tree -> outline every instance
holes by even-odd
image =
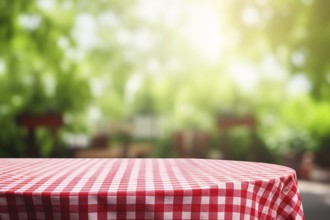
[[[9,128],[1,131],[0,140],[0,146],[8,146],[14,149],[18,144],[21,139],[20,132],[16,126],[16,119],[18,115],[23,113],[34,114],[42,114],[52,112],[57,112],[65,114],[71,114],[83,111],[89,100],[89,86],[86,80],[77,70],[77,65],[76,61],[70,58],[67,53],[68,49],[74,49],[75,43],[71,35],[71,30],[73,26],[75,16],[73,8],[68,8],[64,5],[66,1],[53,1],[54,5],[50,8],[43,8],[39,1],[16,1],[6,0],[0,2],[0,106],[0,126]]]
[[[247,55],[244,57],[257,63],[261,61],[270,51],[278,60],[292,74],[303,74],[309,79],[312,84],[312,94],[315,99],[329,99],[330,92],[329,81],[329,48],[330,43],[329,30],[330,25],[328,21],[330,16],[327,10],[330,5],[328,0],[312,1],[291,0],[289,1],[247,1],[235,0],[229,4],[229,9],[232,13],[228,22],[228,31],[239,33],[239,40],[237,46],[241,50]]]

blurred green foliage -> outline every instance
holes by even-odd
[[[0,6],[0,63],[1,67],[0,74],[0,124],[3,129],[1,131],[0,146],[3,148],[9,148],[11,150],[4,150],[4,156],[19,156],[24,132],[16,126],[16,118],[20,115],[24,114],[37,115],[51,113],[75,114],[83,111],[91,96],[87,79],[82,76],[77,70],[77,62],[66,55],[66,51],[61,47],[60,42],[64,41],[68,43],[70,47],[75,48],[75,43],[70,34],[73,24],[75,15],[72,10],[64,10],[55,4],[53,9],[45,11],[40,9],[37,5],[35,1],[1,1]],[[77,120],[73,123],[71,123],[72,127],[79,127],[79,121]],[[47,145],[47,140],[42,144]]]
[[[221,114],[242,115],[255,115],[258,120],[258,138],[261,152],[269,158],[271,154],[282,156],[291,151],[329,151],[330,121],[330,105],[329,24],[329,0],[300,0],[278,1],[272,0],[244,1],[240,0],[226,1],[183,1],[179,3],[171,2],[172,8],[162,7],[162,1],[122,0],[102,1],[73,0],[69,1],[61,0],[37,1],[1,0],[0,5],[0,124],[1,128],[0,135],[0,157],[21,156],[23,131],[16,126],[16,117],[21,114],[64,113],[67,125],[65,130],[78,132],[91,129],[99,121],[124,121],[137,115],[148,114],[165,118],[163,125],[164,135],[159,141],[158,156],[173,155],[165,149],[170,147],[171,132],[178,130],[206,129],[217,139],[216,117]],[[221,56],[213,62],[192,44],[204,30],[197,30],[185,38],[187,24],[193,16],[187,12],[191,7],[209,6],[217,11],[224,39]],[[232,151],[235,159],[246,159],[248,137],[239,133],[232,132],[235,147]],[[288,94],[288,85],[295,76],[303,76],[310,84],[310,88],[294,95]],[[252,86],[246,87],[253,76],[247,73],[253,71],[258,78]],[[177,13],[175,22],[172,26],[167,16],[170,12]],[[48,136],[41,131],[40,138],[45,146],[49,145]],[[139,12],[138,8],[148,9],[149,5],[152,10]],[[152,9],[153,4],[161,4],[158,8]],[[153,10],[157,11],[153,19],[147,18],[153,15]],[[239,65],[239,74],[234,72]],[[46,147],[43,155],[48,155]]]

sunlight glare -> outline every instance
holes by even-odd
[[[159,77],[161,74],[161,66],[159,60],[156,59],[158,58],[153,57],[151,58],[147,61],[147,69],[150,74],[155,77]]]
[[[137,15],[141,18],[149,22],[156,22],[165,19],[164,21],[165,25],[175,28],[179,28],[178,25],[183,25],[178,30],[189,43],[194,50],[197,50],[206,61],[213,63],[219,60],[223,46],[221,32],[222,26],[221,26],[219,13],[215,8],[215,4],[210,1],[195,3],[188,1],[182,1],[178,2],[174,1],[170,1],[165,4],[165,1],[139,0],[137,8]]]
[[[221,32],[220,27],[219,17],[214,9],[210,7],[205,6],[192,11],[190,24],[187,26],[186,34],[193,47],[199,50],[204,56],[208,60],[212,62],[216,61],[220,58],[222,46]]]
[[[159,15],[164,12],[164,10],[166,7],[166,1],[148,0],[139,0],[137,3],[136,10],[137,16],[150,22],[153,21],[157,21],[157,18],[159,18]]]
[[[140,73],[134,73],[128,80],[126,84],[125,93],[125,99],[126,103],[128,103],[132,101],[134,96],[139,89],[140,89],[143,82],[143,79]]]
[[[88,116],[89,122],[93,124],[94,123],[95,123],[101,119],[102,115],[102,113],[99,107],[95,106],[91,106],[88,111]]]
[[[291,96],[297,96],[302,94],[307,93],[312,89],[312,86],[310,81],[303,73],[295,75],[291,78],[287,85],[287,93]]]
[[[254,88],[257,84],[260,78],[256,69],[255,66],[247,63],[235,63],[230,66],[230,71],[231,75],[234,80],[243,91],[249,92],[253,91]]]
[[[142,52],[145,52],[152,49],[154,44],[154,40],[153,35],[151,32],[146,29],[138,29],[133,35],[132,42],[132,46],[136,48],[138,50]]]
[[[6,70],[6,64],[1,58],[0,60],[0,77],[2,74],[3,76]]]
[[[53,9],[55,5],[56,2],[53,0],[38,0],[37,2],[37,6],[42,9],[49,10]]]
[[[171,57],[167,62],[167,67],[169,72],[174,72],[174,73],[180,70],[180,66],[181,67],[179,62],[175,57]]]
[[[73,34],[79,46],[83,50],[89,49],[98,44],[97,28],[96,26],[95,19],[90,15],[86,13],[81,13],[76,17],[76,21],[75,28],[73,31]]]
[[[257,8],[255,8],[251,6],[247,6],[249,7],[245,7],[243,11],[242,10],[241,18],[246,25],[253,26],[258,25],[261,20],[260,17],[260,15],[256,9]]]
[[[287,79],[288,73],[279,62],[273,54],[266,54],[263,59],[260,65],[260,70],[263,78],[270,80],[277,81],[283,81]]]

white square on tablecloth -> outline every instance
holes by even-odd
[[[88,219],[97,219],[97,213],[95,212],[91,213],[88,213]]]
[[[128,196],[126,199],[126,203],[129,204],[136,204],[136,196]]]
[[[53,219],[61,219],[61,214],[59,213],[53,213]]]
[[[24,205],[24,200],[21,196],[19,197],[15,197],[16,206],[17,205]]]
[[[95,196],[88,196],[88,204],[98,204],[97,199],[97,197]]]
[[[182,218],[185,219],[190,219],[191,217],[191,213],[189,212],[182,212]]]
[[[297,194],[296,194],[292,197],[292,202],[293,200],[295,204],[298,200]]]
[[[77,213],[70,213],[70,220],[79,220],[79,214]]]
[[[18,214],[19,219],[28,219],[27,213],[24,212],[24,213],[21,212],[19,213]]]
[[[291,213],[293,209],[290,205],[286,205],[284,209],[285,212],[290,213]]]
[[[183,199],[183,204],[192,204],[192,197],[190,196],[184,196]]]
[[[43,203],[42,204],[42,200],[41,196],[34,195],[32,198],[34,206],[35,205],[42,205]]]
[[[171,212],[164,212],[164,220],[173,220],[173,213]]]
[[[225,213],[223,212],[218,212],[218,219],[225,219]]]
[[[173,204],[174,200],[173,196],[165,196],[164,200],[164,204]]]
[[[240,219],[240,213],[233,213],[232,215],[232,219]]]
[[[107,212],[107,220],[117,220],[117,217],[116,212]]]
[[[258,196],[262,197],[265,190],[262,188],[261,187],[257,193]]]
[[[208,219],[209,217],[209,213],[207,212],[201,212],[200,215],[200,219]]]
[[[240,182],[234,182],[233,184],[233,188],[238,190],[241,189],[242,185],[242,183]]]
[[[226,200],[225,201],[225,197],[221,196],[219,197],[218,198],[218,204],[221,205],[219,204],[224,205]]]
[[[59,196],[54,196],[52,195],[51,197],[51,201],[52,205],[60,205],[60,200]]]
[[[155,204],[155,196],[146,196],[146,204]]]
[[[0,206],[6,206],[7,205],[7,201],[5,197],[0,197]]]
[[[10,219],[9,214],[4,214],[0,213],[0,219],[3,220],[9,220]]]
[[[135,219],[136,217],[136,213],[134,212],[127,212],[126,214],[126,218],[129,219]]]
[[[262,210],[262,212],[263,214],[268,215],[273,211],[271,209],[270,211],[268,207],[264,207]]]
[[[78,196],[69,196],[69,199],[70,205],[78,205],[79,204],[79,200]]]
[[[236,205],[240,205],[241,203],[241,198],[237,197],[234,197],[233,200],[233,204]]]
[[[209,204],[209,197],[205,196],[204,195],[201,199],[201,204]]]
[[[154,213],[152,212],[145,212],[145,219],[154,219]]]
[[[36,218],[39,219],[45,219],[45,216],[43,212],[36,212]]]
[[[250,199],[246,199],[246,207],[247,207],[251,208],[252,206],[252,200]]]
[[[115,196],[108,196],[107,199],[108,204],[117,204],[117,197]]]

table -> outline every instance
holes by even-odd
[[[300,195],[298,191],[296,175],[292,169],[283,166],[261,163],[219,160],[189,159],[0,159],[0,219],[81,219],[174,219],[178,220],[217,219],[304,219]]]

